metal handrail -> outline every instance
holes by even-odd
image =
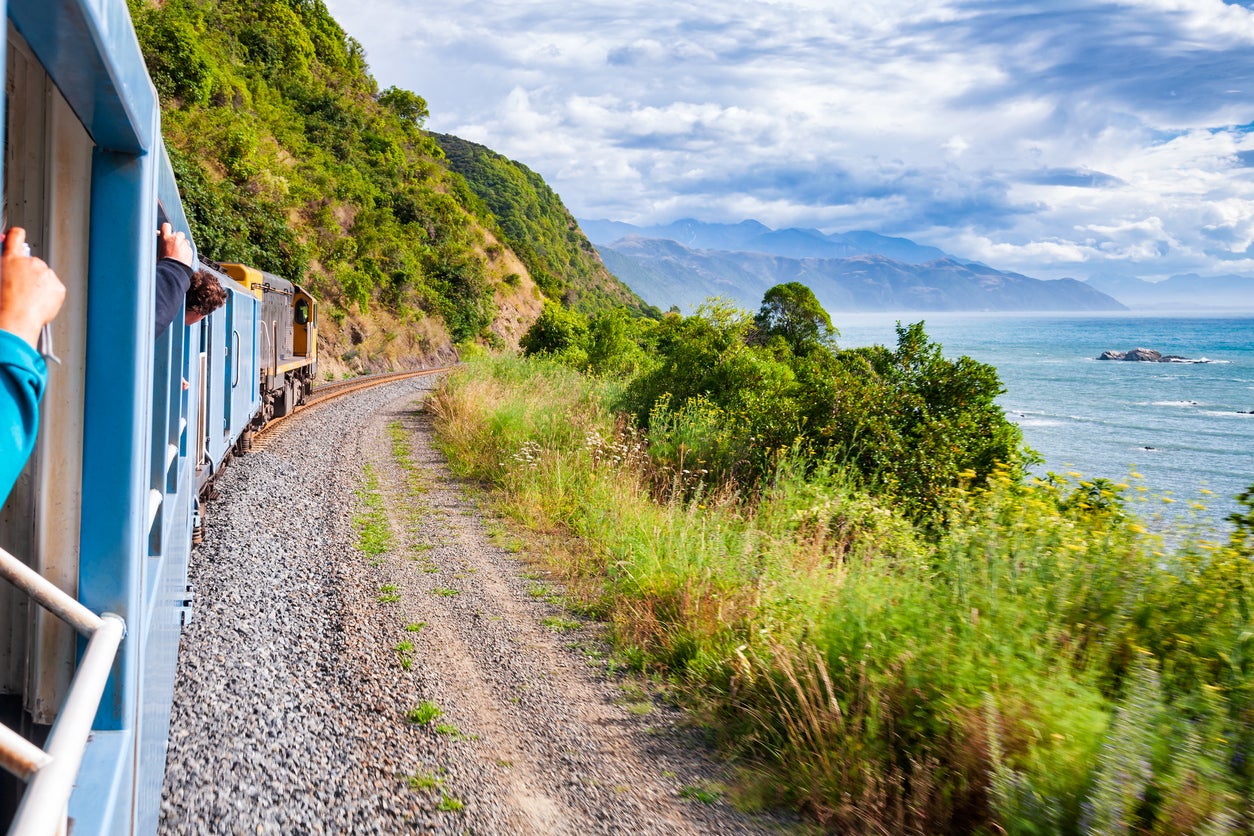
[[[40,749],[6,726],[0,725],[0,765],[27,782],[27,787],[9,831],[12,836],[42,836],[64,831],[68,801],[84,752],[92,724],[126,628],[124,619],[109,612],[98,616],[8,552],[0,548],[0,574],[89,640],[45,749]]]

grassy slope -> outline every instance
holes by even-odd
[[[1187,543],[1169,550],[1089,483],[1017,485],[1004,476],[959,495],[950,526],[931,535],[918,531],[892,506],[854,488],[840,472],[820,472],[805,478],[787,468],[750,504],[686,471],[662,471],[648,451],[668,439],[625,434],[608,409],[622,383],[586,379],[569,369],[541,363],[500,360],[474,364],[451,379],[433,402],[443,443],[462,472],[494,483],[505,512],[549,538],[534,552],[571,585],[577,603],[609,621],[624,657],[672,682],[747,769],[743,800],[797,805],[840,833],[1248,833],[1254,821],[1249,753],[1254,743],[1254,592],[1247,580],[1253,542]]]
[[[548,296],[586,314],[593,314],[606,309],[624,307],[638,313],[656,313],[639,297],[607,270],[596,250],[578,228],[577,223],[556,194],[534,171],[485,147],[450,135],[436,134],[434,138],[446,154],[450,167],[464,177],[468,186],[499,221],[503,238],[526,263],[533,277]]]
[[[1167,558],[1127,518],[1067,503],[1044,487],[1029,493],[995,481],[939,539],[923,539],[894,509],[848,487],[837,473],[821,480],[784,479],[752,508],[683,485],[690,473],[659,474],[634,438],[617,435],[604,391],[567,371],[504,364],[456,379],[437,402],[449,448],[468,472],[498,482],[519,520],[572,537],[563,568],[593,608],[612,621],[627,656],[676,680],[746,760],[770,776],[771,800],[799,804],[842,830],[878,832],[1250,832],[1254,737],[1254,630],[1250,623],[1249,548],[1210,544],[1186,547]],[[348,367],[406,362],[441,351],[455,339],[510,344],[539,311],[530,270],[546,271],[541,283],[576,304],[596,310],[622,292],[576,264],[557,243],[583,250],[563,211],[529,231],[507,200],[495,205],[448,168],[444,150],[422,128],[426,105],[417,96],[381,96],[361,53],[316,0],[168,0],[159,6],[132,0],[132,14],[163,101],[164,128],[198,243],[210,258],[244,260],[310,284],[324,299],[324,354]],[[481,154],[492,174],[527,206],[554,208],[530,174]],[[668,496],[655,490],[670,479],[683,489]]]

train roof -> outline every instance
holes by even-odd
[[[301,286],[274,274],[246,265],[233,262],[218,262],[202,259],[202,263],[214,269],[215,273],[229,273],[231,269],[237,269],[243,276],[247,277],[246,281],[235,280],[241,284],[255,291],[259,280],[260,285],[267,291],[279,293],[290,296],[303,295],[313,298],[312,294]]]
[[[214,275],[225,289],[241,293],[249,293],[248,288],[231,277],[219,268],[216,263],[205,261],[200,261],[198,269],[202,269]]]
[[[280,292],[291,295],[295,293],[295,285],[291,282],[283,278],[268,272],[263,271],[259,271],[262,275],[265,288],[272,291]]]

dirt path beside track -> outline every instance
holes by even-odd
[[[548,600],[555,591],[491,536],[501,525],[483,516],[466,487],[450,476],[420,405],[433,380],[421,379],[382,386],[298,416],[262,451],[233,463],[220,482],[222,497],[211,511],[205,544],[192,556],[198,609],[183,638],[163,804],[162,833],[272,833],[693,834],[779,833],[779,821],[735,812],[719,792],[728,778],[678,712],[608,674],[597,626],[581,623]],[[388,550],[372,556],[357,550],[357,519],[374,509],[389,521]]]

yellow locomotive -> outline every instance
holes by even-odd
[[[301,287],[280,277],[242,264],[226,263],[219,265],[222,271],[247,288],[262,301],[261,318],[255,331],[261,407],[257,420],[259,426],[272,418],[286,415],[303,402],[310,393],[316,377],[316,300]]]

